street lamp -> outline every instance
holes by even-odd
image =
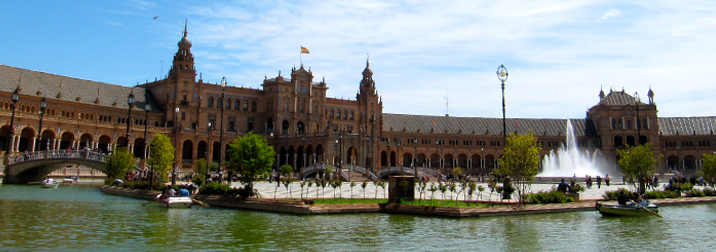
[[[502,98],[502,102],[503,124],[503,147],[505,146],[506,142],[506,127],[505,106],[505,98],[504,94],[505,86],[505,82],[507,79],[509,75],[506,68],[502,64],[497,70],[497,74],[498,78],[501,82]]]
[[[220,148],[219,157],[219,164],[218,168],[220,171],[222,167],[223,151],[223,139],[224,129],[223,131],[224,122],[225,92],[225,88],[227,84],[226,78],[222,77],[221,84],[222,90],[221,101],[221,105],[220,138],[220,143],[219,150]],[[227,176],[228,185],[231,185],[231,173],[229,172],[228,171]]]
[[[418,159],[417,158],[417,143],[418,139],[417,136],[414,140],[413,138],[414,148],[414,155],[412,164],[414,172],[415,179],[416,178],[418,178],[417,164],[416,163]]]
[[[41,151],[41,146],[40,148],[41,143],[42,129],[42,124],[45,110],[47,106],[47,102],[45,97],[42,98],[40,105],[40,117],[38,130],[37,145],[37,151]]]
[[[12,153],[11,148],[11,139],[14,138],[14,120],[16,108],[16,105],[19,99],[19,86],[18,89],[17,87],[12,95],[12,113],[9,132],[7,143],[6,154],[10,154]]]
[[[343,152],[343,133],[341,132],[339,136],[339,158],[338,170],[337,170],[336,171],[336,178],[338,178],[338,171],[339,170],[342,171],[342,166],[343,162],[342,158]]]
[[[638,92],[635,92],[634,96],[636,108],[636,123],[635,125],[637,129],[637,146],[640,145],[641,145],[640,134],[640,130],[641,126],[640,125],[639,110],[639,106],[640,98],[638,94]]]
[[[176,170],[178,167],[178,141],[180,130],[178,123],[178,113],[180,112],[180,108],[176,106],[175,111],[175,124],[174,126],[176,131],[175,134],[175,161],[175,166],[172,170],[172,185],[173,187],[176,183]]]
[[[146,167],[146,161],[148,154],[148,150],[147,146],[148,142],[147,140],[148,122],[148,114],[151,109],[151,105],[145,100],[145,104],[144,108],[145,112],[145,118],[144,125],[145,123],[144,136],[144,157],[145,169]],[[152,189],[153,177],[153,167],[151,167],[150,178],[150,190]]]
[[[134,99],[133,90],[128,97],[127,103],[128,105],[128,116],[127,120],[126,137],[125,141],[126,145],[126,147],[129,147],[129,135],[131,119],[131,115],[132,107],[134,103],[135,100]]]

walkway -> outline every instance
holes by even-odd
[[[366,198],[387,198],[388,185],[386,184],[384,189],[371,182],[368,183],[365,189],[365,194],[361,183],[356,182],[351,195],[351,190],[350,183],[344,182],[340,189],[336,189],[336,197],[351,198],[364,198],[364,193]],[[289,186],[290,192],[281,183],[280,187],[276,188],[277,183],[259,182],[255,186],[263,198],[279,198],[301,198],[301,192],[300,182],[293,183]],[[612,184],[608,187],[603,185],[598,189],[596,185],[581,194],[582,200],[601,200],[605,191],[609,191],[616,190],[621,187],[629,188],[621,183],[617,185]],[[308,188],[308,198],[333,198],[334,189],[328,184],[325,189],[315,185],[303,188],[304,199],[306,196],[306,191]],[[475,192],[472,196],[472,200],[496,201],[499,202],[501,197],[495,191],[490,197],[490,192],[486,183],[477,183],[478,186],[482,185],[485,189],[479,197],[479,192]],[[530,191],[534,192],[551,190],[552,186],[556,188],[557,183],[552,184],[533,184]],[[444,197],[440,191],[434,193],[434,199],[451,199],[451,193],[447,190]],[[422,199],[431,199],[431,192],[426,190]],[[234,182],[231,186],[242,186],[242,183]],[[458,199],[465,200],[462,192]],[[416,197],[420,197],[419,191],[416,191]],[[458,193],[452,193],[453,200]]]

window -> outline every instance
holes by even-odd
[[[354,120],[354,113],[352,110],[350,113],[350,118],[349,116],[350,120]]]
[[[248,111],[248,102],[249,101],[245,100],[243,102],[243,109],[244,111]]]
[[[207,105],[207,107],[211,108],[214,107],[214,99],[213,97],[209,97]]]
[[[235,121],[229,121],[228,124],[228,131],[233,132],[235,131]]]
[[[329,114],[329,118],[332,119],[334,118],[334,111],[332,110],[330,110]]]
[[[256,101],[252,101],[251,104],[251,110],[252,112],[256,112],[257,110],[257,103]]]
[[[345,120],[347,120],[348,116],[347,110],[346,112],[344,109],[343,118]]]
[[[336,119],[340,119],[341,117],[341,112],[342,111],[338,110],[336,112]]]
[[[240,100],[238,99],[234,101],[234,109],[236,110],[240,110]]]
[[[227,99],[225,104],[225,108],[227,109],[231,109],[231,99]]]

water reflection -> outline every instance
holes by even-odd
[[[711,231],[716,223],[716,204],[661,207],[661,214],[667,218],[604,218],[594,211],[569,213],[461,219],[402,215],[366,214],[299,216],[215,208],[167,209],[142,204],[148,201],[105,195],[92,187],[61,187],[57,189],[42,189],[38,187],[1,185],[0,190],[0,247],[4,250],[91,250],[95,251],[202,250],[230,251],[234,250],[321,251],[451,251],[458,250],[499,251],[570,251],[574,250],[597,251],[618,251],[651,248],[658,250],[702,250],[714,246],[716,235]]]

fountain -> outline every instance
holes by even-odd
[[[583,178],[587,175],[594,177],[598,176],[603,176],[608,173],[613,173],[609,169],[606,161],[599,150],[595,150],[592,154],[587,150],[579,150],[571,120],[567,120],[566,131],[566,143],[556,150],[558,151],[551,150],[549,154],[542,161],[542,172],[537,175],[537,177],[571,177],[575,175],[579,178]]]

